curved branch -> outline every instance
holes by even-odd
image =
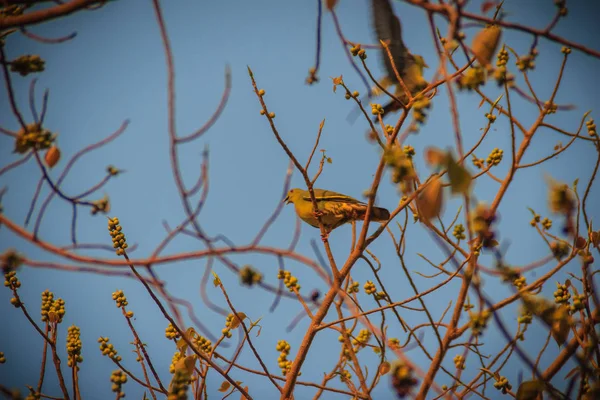
[[[21,15],[0,18],[0,30],[3,30],[15,27],[21,27],[27,25],[37,24],[68,15],[92,5],[102,5],[108,1],[106,0],[72,0],[72,1],[44,9],[35,11]]]

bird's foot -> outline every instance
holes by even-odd
[[[324,233],[321,234],[321,238],[323,242],[326,242],[327,241],[329,236],[329,232],[325,232],[327,233],[322,234]]]

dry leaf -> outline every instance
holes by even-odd
[[[59,149],[57,146],[53,145],[46,152],[45,157],[45,161],[47,165],[51,168],[55,166],[58,162],[60,159],[61,154]]]
[[[218,390],[218,391],[223,393],[227,391],[231,386],[231,384],[227,381],[223,381]]]
[[[381,364],[379,368],[380,374],[383,375],[387,374],[390,370],[391,368],[390,363],[386,361]]]
[[[439,149],[434,147],[429,147],[425,149],[425,160],[429,166],[438,166],[446,163],[446,153]]]
[[[326,8],[330,11],[332,11],[334,9],[337,4],[339,0],[325,0]]]
[[[473,40],[471,47],[474,54],[477,60],[482,66],[486,67],[490,64],[492,59],[495,55],[500,39],[502,31],[498,25],[491,25],[484,28],[479,32],[477,34]]]
[[[439,215],[443,202],[443,190],[442,184],[438,175],[436,175],[427,183],[425,188],[418,196],[416,201],[419,215],[428,220],[432,219]]]
[[[240,400],[248,400],[246,396],[243,394],[241,394]],[[246,392],[247,394],[249,387],[247,386],[245,386],[244,389]]]
[[[241,312],[237,312],[237,318],[234,318],[231,322],[230,328],[232,329],[236,329],[241,323],[241,321],[247,317],[245,313]]]
[[[498,3],[497,1],[491,1],[487,0],[489,1],[484,1],[481,6],[481,12],[485,14],[493,7],[496,7]]]

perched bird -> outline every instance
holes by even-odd
[[[380,84],[385,88],[395,84],[395,94],[405,105],[408,100],[404,89],[398,80],[394,71],[394,64],[405,85],[412,95],[414,95],[427,87],[428,83],[423,77],[423,72],[424,68],[428,67],[422,57],[418,55],[413,55],[408,49],[402,39],[402,31],[399,18],[394,13],[391,4],[389,0],[371,0],[373,22],[378,40],[383,41],[387,43],[393,60],[393,65],[388,54],[384,49],[381,52],[386,72],[386,76]],[[394,101],[384,106],[384,115],[389,111],[393,111],[402,107]]]
[[[318,189],[314,189],[314,193],[317,203],[322,223],[328,232],[348,222],[364,219],[367,208],[367,204],[351,197],[328,190]],[[284,201],[288,204],[293,203],[297,214],[303,221],[314,227],[319,228],[319,223],[313,209],[313,205],[308,191],[296,188],[289,191]],[[376,207],[372,207],[370,216],[372,221],[380,222],[387,221],[390,217],[389,211],[383,208]]]

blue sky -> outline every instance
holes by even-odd
[[[349,88],[365,93],[364,86],[347,61],[329,15],[323,15],[321,81],[312,87],[303,82],[314,61],[316,2],[282,2],[262,0],[251,2],[163,2],[163,11],[175,58],[178,133],[183,136],[197,129],[212,115],[223,91],[225,66],[232,67],[232,92],[225,111],[209,132],[181,150],[181,164],[187,184],[192,185],[199,173],[204,147],[210,150],[210,193],[198,221],[210,235],[224,234],[237,245],[248,244],[279,202],[289,160],[274,138],[250,84],[246,68],[251,66],[284,140],[301,160],[307,160],[321,121],[326,120],[319,149],[325,149],[333,164],[327,164],[316,186],[358,197],[369,187],[380,156],[378,149],[366,140],[367,122],[348,123],[347,116],[354,109],[340,91],[333,93],[330,77],[342,75]],[[39,54],[46,62],[46,70],[38,76],[38,103],[43,89],[50,89],[46,127],[57,133],[63,159],[51,175],[56,178],[67,160],[80,149],[111,134],[127,119],[130,123],[122,137],[81,159],[62,186],[68,194],[80,193],[102,179],[109,163],[126,170],[90,199],[110,195],[113,216],[119,216],[129,242],[139,244],[132,257],[147,257],[166,235],[163,220],[173,228],[185,217],[170,168],[167,126],[166,69],[163,50],[151,2],[114,2],[96,11],[88,11],[31,29],[50,38],[77,32],[75,40],[56,45],[41,44],[13,34],[5,50],[9,59],[24,54]],[[32,314],[37,316],[41,292],[47,288],[66,301],[66,316],[60,331],[62,353],[67,326],[81,326],[84,359],[79,378],[85,399],[102,399],[111,395],[109,377],[114,365],[99,353],[96,338],[108,335],[131,370],[139,372],[129,344],[133,339],[110,293],[123,289],[136,316],[134,321],[164,382],[170,379],[168,368],[175,347],[164,338],[166,322],[139,282],[124,278],[29,267],[19,270],[22,297]],[[590,143],[575,143],[569,150],[539,167],[519,171],[500,208],[499,236],[508,262],[519,267],[549,254],[546,245],[529,224],[529,207],[548,217],[546,174],[569,183],[579,177],[581,189],[588,182],[596,153]],[[285,299],[274,313],[268,311],[274,295],[240,286],[236,276],[215,260],[214,267],[224,283],[236,308],[255,320],[261,317],[262,333],[253,340],[272,372],[278,372],[276,341],[289,340],[292,359],[309,322],[305,317],[290,334],[284,329],[301,310],[300,304]],[[6,323],[0,324],[0,347],[9,362],[0,366],[0,383],[8,386],[36,385],[42,341],[20,312],[9,305],[9,290],[0,292],[0,311]],[[569,131],[575,130],[584,112],[591,109],[594,118],[599,103],[598,60],[573,50],[558,95],[558,103],[578,105],[575,110],[549,116],[548,121]],[[156,270],[172,294],[191,301],[199,318],[218,335],[225,321],[201,302],[198,288],[208,260],[200,259],[158,266]],[[427,124],[406,142],[417,150],[416,164],[423,177],[429,175],[421,154],[426,146],[454,147],[447,92],[442,88],[434,100]],[[0,185],[9,189],[3,200],[4,212],[12,221],[23,223],[40,174],[35,164],[31,162],[0,177]],[[430,64],[425,78],[432,77],[437,59],[424,12],[401,2],[395,2],[407,46]],[[560,21],[554,32],[596,49],[599,29],[593,20],[600,6],[578,4],[569,9],[569,18]],[[414,294],[396,259],[390,238],[384,235],[369,248],[383,263],[382,275],[395,300]],[[318,381],[339,356],[338,334],[332,331],[318,336],[302,370],[302,380]],[[530,79],[543,100],[549,97],[562,59],[560,46],[541,39],[536,69]],[[373,44],[367,1],[341,1],[337,13],[348,39]],[[436,272],[417,255],[419,252],[440,263],[444,255],[418,224],[409,223],[406,259],[409,270],[429,274]],[[70,205],[54,198],[44,218],[39,237],[60,247],[70,244]],[[477,94],[460,93],[458,102],[465,149],[477,141],[486,121]],[[556,11],[551,1],[505,1],[510,20],[543,28]],[[80,243],[110,243],[105,218],[80,209],[77,228]],[[292,238],[296,219],[292,207],[286,207],[261,242],[266,246],[287,247]],[[7,229],[0,229],[0,251],[13,246],[33,260],[68,263],[16,237]],[[500,117],[476,154],[483,159],[496,147],[504,149],[507,162],[510,146],[509,125]],[[258,254],[232,255],[231,260],[241,265],[250,264],[262,271],[266,281],[276,285],[277,258]],[[557,142],[568,140],[548,130],[539,130],[525,159],[528,163],[550,154]],[[233,377],[248,386],[255,399],[275,398],[275,389],[265,380],[237,371]],[[460,287],[454,283],[423,299],[437,320]],[[285,266],[299,278],[304,293],[327,287],[313,271],[297,263],[287,261]],[[337,229],[329,239],[339,264],[348,256],[350,240],[350,226]],[[400,197],[386,173],[378,195],[378,205],[393,210]],[[29,121],[27,93],[32,77],[12,76],[18,104]],[[315,259],[310,241],[319,240],[319,231],[304,224],[297,252]],[[501,39],[521,54],[527,53],[532,37],[516,32],[505,32]],[[499,185],[490,179],[479,179],[473,191],[478,201],[492,201]],[[535,107],[513,96],[515,114],[527,126],[536,118]],[[163,254],[202,250],[201,242],[180,236]],[[0,95],[0,126],[16,131],[18,123],[11,114],[6,95]],[[511,292],[496,278],[484,275],[485,292],[499,300]],[[530,329],[527,349],[534,357],[547,332],[536,323]],[[484,335],[485,350],[492,355],[506,344],[493,326]],[[1,167],[16,159],[10,138],[0,135]],[[358,263],[351,276],[362,284],[373,277],[367,265]],[[59,396],[55,375],[49,367],[43,392]],[[439,283],[442,277],[426,279],[412,273],[420,291]],[[506,376],[514,383],[521,365],[516,358],[505,367]],[[389,380],[384,379],[374,393],[375,398],[391,398]],[[426,322],[424,314],[400,310],[411,325]],[[377,53],[371,49],[367,63],[374,71],[383,72]],[[141,398],[142,389],[131,381],[125,387],[128,398]],[[546,284],[543,292],[551,297],[555,281],[568,278],[566,269]],[[259,367],[251,352],[244,350],[239,361],[253,368]],[[226,308],[221,292],[209,285],[210,300]],[[447,203],[443,222],[451,222],[459,202]],[[215,374],[209,379],[209,392],[214,398],[222,378]],[[430,363],[419,350],[407,353],[423,368]],[[80,253],[116,260],[116,255],[98,250]],[[490,83],[484,91],[493,99],[502,92]],[[529,282],[549,269],[552,263],[527,275]],[[514,306],[504,319],[514,329],[516,314]],[[398,326],[390,324],[388,335],[405,338]],[[541,362],[551,360],[559,349],[552,344]],[[298,387],[298,399],[314,395],[314,390]],[[364,308],[375,307],[374,301],[361,291]],[[506,161],[492,171],[496,176],[505,177]],[[423,340],[428,346],[437,344],[431,329]],[[301,175],[293,173],[292,187],[303,186]],[[592,190],[588,204],[598,204],[598,190]],[[473,356],[466,372],[478,369]],[[592,207],[589,215],[597,222],[600,214]],[[469,44],[477,28],[466,29]],[[577,261],[567,267],[568,271],[580,271]],[[556,218],[552,232],[559,234],[560,221]],[[361,357],[376,361],[365,349]],[[476,12],[480,1],[472,1],[471,9]],[[516,74],[513,55],[508,67]],[[436,19],[443,33],[446,24]],[[230,341],[235,348],[238,333]],[[448,381],[440,374],[439,385]],[[481,258],[491,266],[491,257]],[[44,186],[41,199],[49,193]]]

